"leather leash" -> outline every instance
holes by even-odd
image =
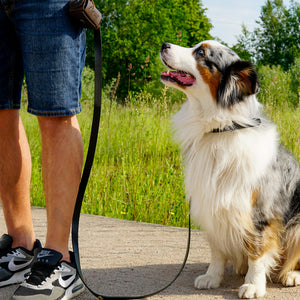
[[[174,283],[184,269],[189,254],[191,235],[191,228],[190,215],[189,218],[189,222],[187,246],[184,260],[179,271],[171,281],[171,282],[158,290],[145,295],[131,296],[109,296],[96,292],[90,288],[84,279],[81,268],[80,260],[78,236],[79,228],[80,213],[83,199],[93,163],[93,161],[97,143],[101,113],[102,83],[102,53],[101,32],[99,27],[98,29],[94,29],[94,41],[95,63],[95,80],[94,103],[94,107],[92,124],[89,145],[85,163],[80,183],[73,215],[72,226],[72,241],[77,271],[86,288],[98,299],[140,299],[152,296],[161,292],[166,289]]]

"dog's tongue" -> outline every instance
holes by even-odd
[[[188,85],[193,85],[195,81],[195,78],[191,75],[181,71],[164,71],[160,74],[164,77],[167,77],[174,80],[179,83],[183,85],[190,86]]]

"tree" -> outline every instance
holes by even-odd
[[[126,96],[129,91],[141,89],[147,82],[151,80],[158,68],[159,61],[158,61],[160,46],[165,41],[179,44],[183,46],[191,46],[205,39],[211,38],[209,32],[212,26],[209,22],[201,3],[197,0],[186,1],[184,0],[128,0],[102,1],[94,1],[103,15],[102,23],[101,27],[102,31],[103,49],[103,71],[105,83],[109,82],[120,74],[120,82],[117,95]],[[92,52],[92,37],[90,32],[88,38],[87,63],[90,64],[93,56]]]
[[[266,4],[262,9],[259,23],[260,27],[256,29],[255,34],[257,38],[257,58],[262,64],[275,65],[280,65],[287,70],[294,61],[295,57],[299,56],[300,38],[299,34],[300,16],[300,6],[293,2],[289,10],[284,5],[282,0],[273,0],[275,1],[268,0]]]
[[[245,28],[239,38],[236,47],[250,53],[256,63],[264,65],[280,65],[286,71],[294,62],[296,57],[300,57],[300,4],[292,0],[289,9],[284,5],[282,0],[267,0],[265,4],[262,8],[259,20],[256,22],[258,25],[251,34]]]
[[[242,24],[242,33],[238,38],[238,43],[231,48],[239,55],[241,59],[248,61],[251,61],[253,56],[254,56],[254,52],[252,48],[251,50],[251,47],[252,33],[248,31],[245,25],[246,24]]]

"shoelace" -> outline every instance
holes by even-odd
[[[48,264],[39,262],[35,262],[31,270],[31,273],[29,277],[26,281],[28,283],[34,285],[39,285],[47,279],[53,273],[56,268],[54,265],[54,267]]]

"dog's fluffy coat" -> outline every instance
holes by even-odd
[[[214,41],[205,41],[192,48],[185,48],[167,43],[163,43],[160,54],[163,63],[173,71],[164,71],[160,77],[166,85],[177,88],[185,93],[188,99],[174,118],[176,137],[181,146],[185,164],[185,181],[188,199],[190,199],[190,209],[193,220],[207,231],[212,253],[211,263],[206,274],[196,278],[195,287],[200,289],[218,287],[222,281],[225,263],[230,260],[238,273],[246,274],[245,283],[239,288],[239,298],[247,298],[262,297],[266,291],[266,276],[274,272],[285,286],[300,285],[299,261],[300,257],[300,168],[296,159],[280,145],[275,125],[264,116],[255,95],[259,90],[259,84],[256,72],[251,63],[243,61],[230,49]]]

